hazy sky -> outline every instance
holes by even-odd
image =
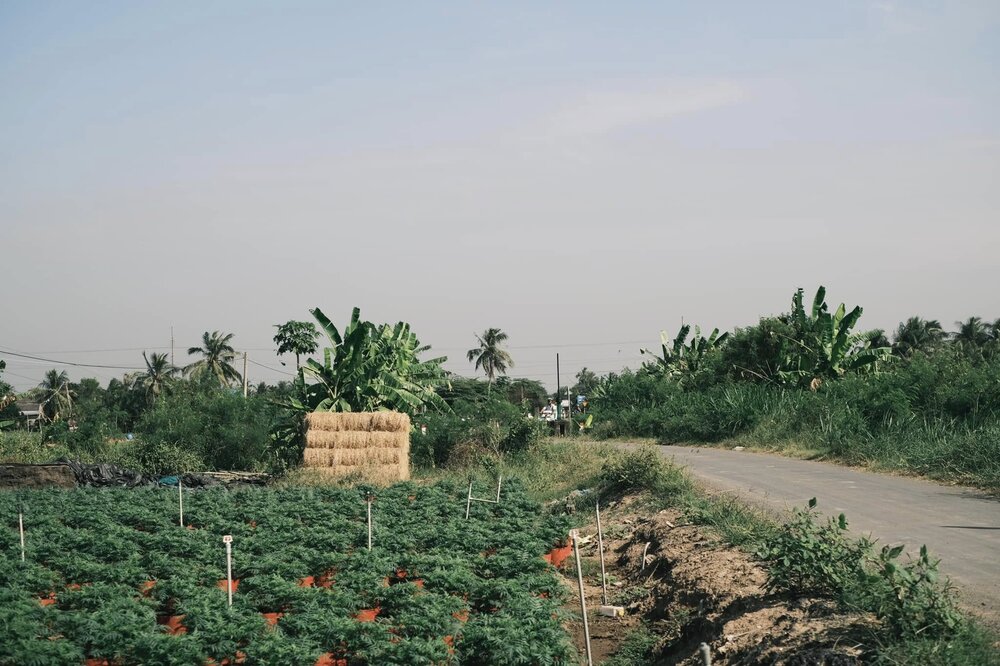
[[[173,325],[181,365],[204,329],[233,332],[254,361],[276,368],[272,324],[307,317],[314,305],[342,323],[356,304],[374,322],[408,320],[424,342],[452,358],[447,367],[472,375],[464,356],[478,330],[497,325],[510,334],[515,374],[555,383],[554,355],[562,353],[564,378],[585,365],[599,371],[618,370],[682,321],[728,329],[786,309],[795,287],[827,286],[831,301],[865,306],[862,326],[890,328],[913,313],[950,322],[971,315],[1000,318],[1000,2],[979,2],[317,3],[187,2],[7,2],[0,8],[0,349],[87,363],[139,366],[141,349],[168,349]],[[33,386],[52,364],[0,355],[9,362],[4,378],[21,390]],[[112,378],[119,370],[67,368],[72,376]],[[278,379],[279,374],[251,364],[250,381]]]

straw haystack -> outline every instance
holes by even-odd
[[[395,412],[315,412],[306,415],[306,447],[304,451],[304,465],[337,476],[358,474],[371,481],[389,483],[409,479],[409,447],[410,419],[406,414]]]

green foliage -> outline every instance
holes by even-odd
[[[856,306],[848,312],[843,302],[832,315],[825,301],[826,289],[820,285],[814,298],[811,310],[808,314],[803,306],[803,289],[798,289],[793,297],[790,321],[795,330],[795,337],[786,340],[779,376],[787,381],[815,385],[815,380],[836,379],[851,371],[876,370],[880,362],[891,360],[891,349],[887,347],[872,347],[869,334],[857,334],[852,331],[862,315],[862,307]]]
[[[949,586],[942,585],[939,579],[938,568],[939,561],[931,559],[925,545],[920,548],[919,557],[906,563],[898,562],[904,546],[883,547],[875,563],[882,588],[875,598],[874,609],[880,619],[885,621],[889,630],[897,637],[912,638],[925,634],[931,636],[948,636],[954,634],[963,622],[963,618],[955,606]]]
[[[227,387],[240,382],[242,377],[232,364],[235,360],[235,350],[230,344],[235,334],[223,334],[218,331],[210,332],[203,332],[202,346],[188,348],[188,355],[200,354],[202,358],[190,364],[184,368],[184,373],[195,379],[210,377],[215,379],[219,386]]]
[[[312,322],[307,322],[291,320],[283,324],[274,326],[279,329],[273,339],[277,346],[277,354],[294,353],[296,360],[296,370],[300,365],[300,355],[315,353],[318,347],[317,340],[320,334]]]
[[[358,663],[570,664],[573,652],[562,625],[565,594],[554,570],[540,557],[569,531],[567,518],[544,514],[516,480],[505,481],[503,502],[498,506],[476,505],[467,521],[464,516],[465,485],[446,482],[430,485],[402,484],[379,491],[374,508],[374,549],[366,550],[365,505],[356,489],[339,488],[188,492],[184,511],[192,530],[176,525],[176,489],[33,491],[0,497],[0,515],[14,516],[23,501],[28,539],[25,564],[17,556],[0,558],[0,624],[5,630],[0,652],[1,664],[71,664],[99,658],[122,664],[201,664],[234,660],[239,650],[249,663],[312,664],[324,652]],[[220,534],[233,534],[233,575],[240,580],[231,609],[216,582],[226,576]],[[156,617],[183,614],[184,635],[166,635]],[[9,555],[19,552],[17,530],[0,530],[0,552]],[[332,575],[332,586],[299,586],[301,577]],[[374,622],[355,619],[361,609],[380,609]],[[268,627],[261,612],[283,612],[276,627]],[[55,592],[56,603],[43,607],[38,600]],[[139,587],[152,579],[156,584],[143,595]]]
[[[466,355],[468,361],[473,363],[476,370],[482,368],[488,379],[488,385],[491,386],[497,375],[504,375],[508,368],[514,365],[513,360],[509,353],[501,347],[508,339],[508,335],[498,328],[488,328],[482,334],[476,336],[479,347],[468,350]]]
[[[652,373],[675,379],[680,379],[698,372],[709,354],[722,346],[728,338],[728,332],[720,334],[716,327],[707,338],[702,336],[700,328],[696,326],[690,343],[685,342],[691,329],[691,325],[683,325],[671,342],[665,330],[661,332],[661,357],[646,349],[641,349],[641,353],[653,356],[653,362],[645,367]]]
[[[656,662],[656,652],[660,639],[643,624],[629,632],[618,646],[613,656],[609,659],[603,662],[604,666],[653,666]]]
[[[847,537],[847,518],[841,513],[837,519],[829,518],[825,525],[817,523],[818,513],[815,509],[817,502],[815,497],[808,502],[808,509],[797,508],[792,518],[757,554],[770,565],[767,589],[825,596],[841,600],[869,580],[863,563],[871,551],[871,543],[866,540],[855,541]]]
[[[266,466],[270,444],[270,427],[278,409],[261,398],[252,397],[244,399],[237,391],[209,390],[186,384],[171,395],[164,395],[153,408],[144,414],[137,425],[139,443],[131,454],[138,469],[154,473],[191,471],[190,465],[197,465],[205,469],[242,470],[260,470]]]
[[[298,411],[365,411],[394,410],[414,414],[428,407],[446,409],[445,401],[433,390],[445,381],[441,366],[446,357],[422,360],[418,357],[430,348],[422,345],[406,323],[376,325],[360,319],[359,308],[353,310],[351,320],[342,334],[320,309],[310,311],[333,346],[324,349],[322,364],[309,358],[300,370],[301,392],[289,404]]]
[[[641,446],[610,458],[603,465],[599,479],[599,486],[603,494],[624,494],[629,492],[646,490],[655,493],[659,499],[670,499],[690,489],[690,482],[680,469],[668,461],[653,446]]]
[[[533,448],[545,435],[545,424],[535,419],[529,419],[522,409],[498,397],[490,399],[477,402],[460,401],[453,403],[449,412],[423,414],[416,418],[417,427],[411,438],[411,456],[415,466],[432,467],[446,465],[453,451],[458,444],[470,444],[496,455],[521,452]],[[420,424],[427,427],[426,435],[419,429]]]
[[[937,568],[938,562],[929,557],[926,546],[921,547],[919,557],[906,563],[899,562],[904,546],[884,546],[876,556],[868,539],[851,540],[847,535],[847,521],[843,514],[822,524],[818,523],[815,497],[805,509],[797,509],[792,519],[758,551],[769,567],[768,589],[791,593],[830,596],[846,607],[871,611],[884,621],[884,629],[891,641],[905,641],[920,637],[947,639],[960,630],[965,621],[955,606],[949,586],[940,583]]]

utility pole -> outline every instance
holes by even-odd
[[[248,387],[247,368],[248,356],[246,350],[243,354],[243,397],[246,398],[248,397]]]
[[[560,379],[560,366],[559,355],[558,351],[556,355],[557,377],[557,389],[555,393],[557,398],[556,403],[556,417],[557,421],[561,421],[561,399],[560,390],[561,386]]]
[[[175,365],[174,350],[174,330],[172,325],[171,327],[171,365]]]

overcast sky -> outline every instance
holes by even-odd
[[[173,325],[179,365],[205,329],[232,332],[253,361],[277,368],[272,326],[319,307],[340,323],[356,304],[374,322],[408,320],[424,342],[452,358],[447,367],[472,375],[464,356],[477,332],[493,325],[509,332],[516,375],[555,383],[554,355],[562,353],[564,378],[585,365],[599,371],[618,370],[683,320],[726,330],[787,309],[794,288],[827,285],[830,301],[864,305],[863,326],[889,328],[913,313],[951,323],[969,315],[1000,318],[1000,2],[981,2],[417,3],[47,2],[0,3],[0,350],[106,365],[142,365],[140,351],[169,349]],[[20,390],[33,386],[53,364],[1,355],[9,363],[4,378]],[[67,368],[72,376],[115,377],[119,370]],[[250,381],[277,380],[280,374],[251,364]]]

